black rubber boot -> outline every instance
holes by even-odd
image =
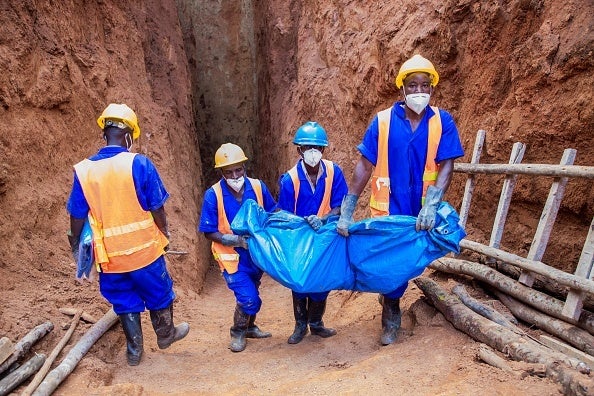
[[[182,339],[187,335],[190,329],[188,323],[184,322],[174,327],[173,318],[173,304],[167,308],[159,310],[150,311],[150,315],[152,324],[157,337],[157,344],[160,349],[166,349],[173,343]]]
[[[309,327],[312,335],[317,335],[323,338],[331,337],[337,334],[336,329],[328,328],[324,327],[324,323],[322,319],[325,312],[326,306],[326,300],[316,302],[309,298],[309,304],[308,308],[309,314]]]
[[[255,326],[256,315],[254,314],[255,315],[250,315],[248,323],[248,327],[246,333],[246,338],[266,338],[271,337],[271,333],[262,331],[256,324]]]
[[[245,349],[247,344],[246,335],[250,317],[251,316],[243,312],[239,306],[236,306],[234,314],[234,325],[230,328],[230,332],[231,338],[230,348],[232,352],[240,352]]]
[[[396,339],[398,330],[401,325],[401,320],[400,299],[392,299],[385,296],[381,296],[380,299],[382,306],[382,328],[381,345],[387,345],[392,344]]]
[[[129,366],[137,366],[140,362],[143,351],[143,335],[141,325],[141,320],[140,313],[119,314],[119,318],[127,341],[127,361]]]
[[[304,337],[308,331],[308,326],[307,328],[308,321],[307,298],[300,299],[296,297],[294,293],[292,297],[295,321],[295,326],[293,334],[288,338],[288,344],[296,344],[302,341]]]

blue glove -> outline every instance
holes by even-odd
[[[434,227],[436,219],[436,214],[438,206],[442,199],[444,191],[434,186],[429,186],[427,190],[425,198],[425,202],[421,209],[417,218],[416,225],[416,231],[425,230],[430,230]]]
[[[336,228],[338,233],[343,236],[348,237],[348,229],[354,222],[353,215],[355,208],[357,202],[359,197],[353,194],[347,194],[343,199],[341,206],[341,212],[340,217],[337,223]]]
[[[316,215],[308,215],[310,216],[305,216],[305,219],[315,232],[316,231],[318,230],[323,226],[324,222],[321,218]]]
[[[224,234],[221,239],[221,242],[224,246],[239,247],[246,249],[248,249],[247,238],[246,236],[242,236],[233,234]]]

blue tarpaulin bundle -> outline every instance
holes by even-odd
[[[250,255],[255,263],[275,280],[294,291],[303,293],[342,290],[389,293],[420,274],[433,261],[451,252],[459,253],[459,243],[466,235],[462,227],[458,224],[459,218],[452,206],[445,202],[440,203],[435,227],[430,231],[415,232],[416,218],[411,216],[393,216],[365,219],[355,223],[349,229],[349,237],[345,238],[336,232],[336,217],[315,232],[304,219],[285,211],[267,213],[252,200],[248,200],[243,205],[230,226],[236,234],[249,236],[248,242]]]
[[[77,279],[88,278],[90,274],[94,260],[93,241],[93,236],[91,228],[88,219],[86,219],[81,232],[79,243],[79,247],[77,263],[77,270],[76,277]]]

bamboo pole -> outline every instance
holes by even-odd
[[[5,371],[14,363],[20,358],[25,355],[36,342],[43,337],[48,333],[53,330],[54,326],[52,322],[46,322],[37,326],[28,333],[15,345],[13,354],[0,365],[0,373]]]
[[[117,322],[118,317],[111,308],[101,319],[88,330],[78,342],[69,352],[62,362],[49,373],[33,394],[36,396],[48,396],[52,394],[62,382],[74,369],[78,363],[86,353],[99,338]]]
[[[454,163],[454,172],[465,173],[500,174],[518,174],[535,175],[555,177],[578,177],[590,179],[594,179],[594,166],[563,165],[545,164],[484,164]]]
[[[42,381],[45,376],[49,370],[52,364],[58,355],[67,343],[71,337],[83,313],[83,309],[79,309],[74,316],[71,323],[70,327],[59,343],[56,346],[51,353],[49,357],[45,362],[42,367],[37,373],[33,379],[26,388],[20,396],[28,396],[32,394],[32,393]]]

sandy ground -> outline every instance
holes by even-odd
[[[130,368],[125,364],[125,340],[121,336],[111,345],[103,345],[115,352],[108,366],[93,358],[87,363],[83,361],[70,377],[57,391],[56,395],[122,394],[129,395],[200,395],[215,394],[238,395],[290,394],[295,395],[351,395],[368,394],[465,395],[472,394],[495,395],[554,395],[559,393],[559,387],[547,379],[532,377],[520,378],[479,362],[476,357],[478,344],[452,327],[441,314],[425,303],[421,292],[412,284],[403,299],[404,315],[398,342],[383,348],[379,343],[381,313],[376,294],[335,291],[331,293],[325,318],[326,325],[337,329],[338,335],[327,339],[309,335],[298,345],[290,345],[286,342],[293,329],[293,321],[290,291],[265,275],[261,289],[264,304],[256,323],[264,330],[272,332],[271,339],[249,340],[245,352],[232,353],[228,348],[234,298],[215,268],[207,276],[207,286],[200,295],[179,293],[176,305],[176,321],[187,320],[191,326],[189,336],[164,351],[158,350],[147,313],[142,317],[145,336],[145,353],[140,366]],[[111,375],[108,386],[98,385],[97,380]],[[118,324],[111,332],[121,332]]]

